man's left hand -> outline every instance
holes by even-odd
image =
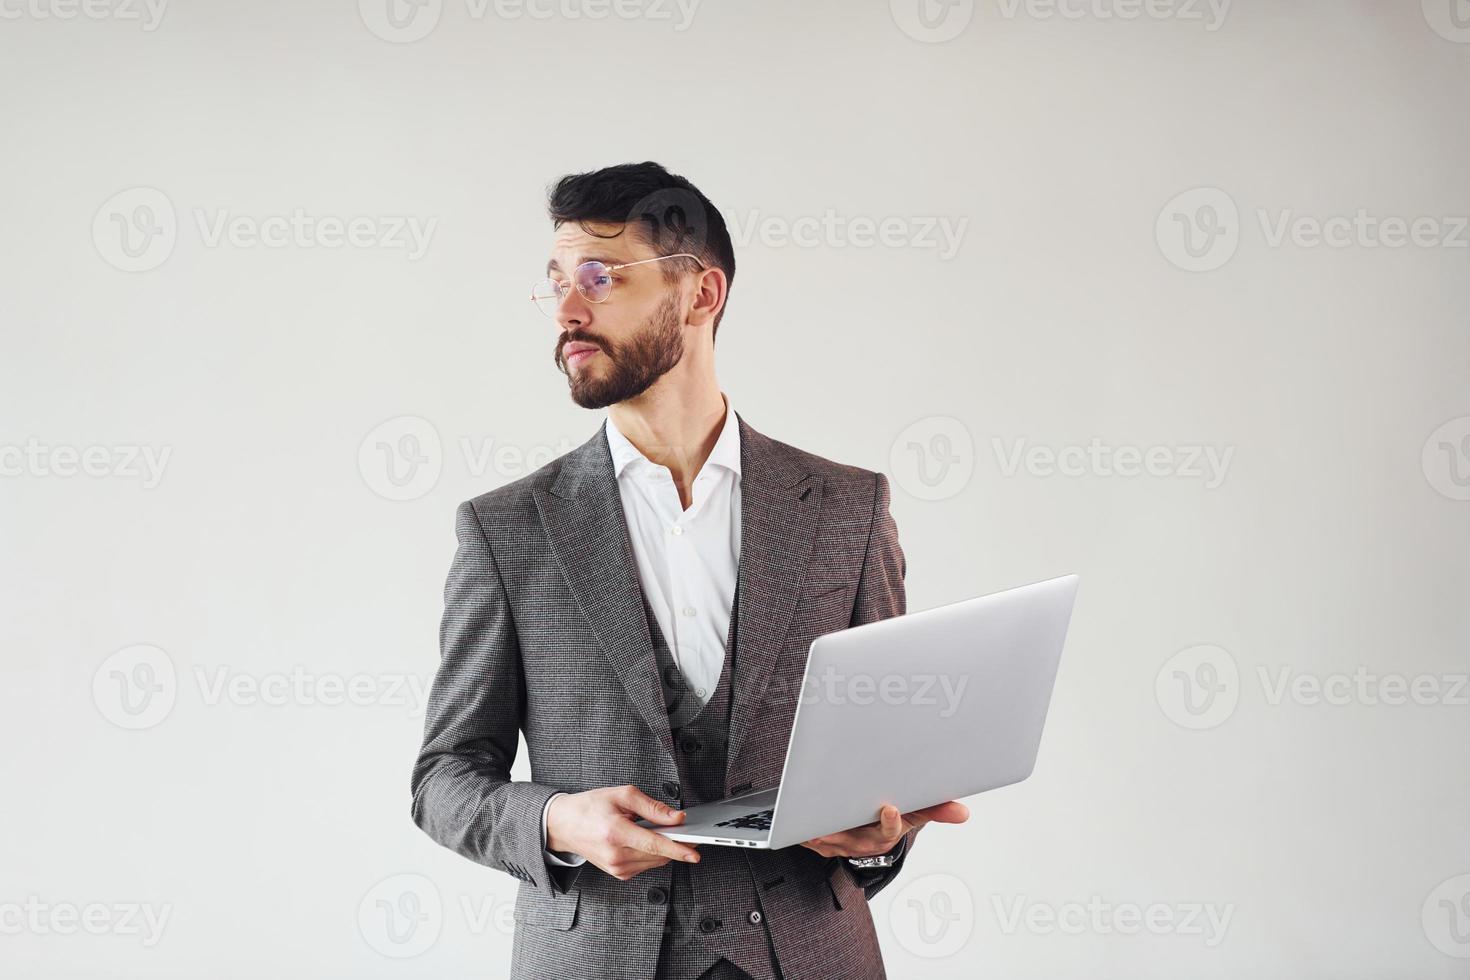
[[[956,801],[949,801],[929,807],[903,814],[894,806],[885,804],[880,811],[879,820],[862,826],[805,841],[803,845],[825,857],[867,857],[885,854],[893,848],[908,830],[922,827],[929,822],[962,823],[968,819],[969,811],[965,805]]]

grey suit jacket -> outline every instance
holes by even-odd
[[[669,885],[671,864],[622,882],[589,863],[571,869],[549,867],[542,856],[541,814],[549,795],[632,783],[655,799],[679,806],[672,740],[604,424],[587,442],[529,475],[460,505],[457,516],[458,549],[445,585],[440,663],[427,704],[423,744],[412,773],[412,818],[430,838],[472,860],[519,878],[513,977],[650,977],[655,969],[667,907],[648,902],[651,887]],[[889,483],[883,474],[826,460],[757,433],[737,412],[741,438],[742,487],[736,679],[729,736],[726,791],[768,787],[779,782],[809,644],[819,635],[904,613],[906,564],[889,507]],[[803,847],[740,851],[741,863],[724,862],[732,889],[753,874],[780,966],[786,978],[859,978],[885,975],[867,902],[899,872],[917,833],[911,830],[896,850],[901,859],[890,869],[861,870]],[[511,781],[510,772],[522,731],[530,754],[531,782]]]

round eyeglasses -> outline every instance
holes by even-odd
[[[609,265],[597,260],[582,263],[573,270],[571,281],[583,298],[592,303],[606,302],[611,293],[614,281],[611,273],[621,269],[676,258],[692,258],[704,269],[705,265],[698,256],[688,253],[677,253],[633,262]],[[569,282],[548,277],[538,281],[532,287],[531,300],[546,317],[555,318],[557,309],[570,289]]]

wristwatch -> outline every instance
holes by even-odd
[[[868,857],[849,857],[845,860],[855,867],[862,868],[883,868],[890,867],[898,860],[897,855],[885,854]]]

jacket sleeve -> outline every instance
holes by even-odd
[[[906,560],[900,544],[896,524],[890,512],[890,491],[888,477],[880,472],[875,474],[876,482],[872,520],[851,626],[856,626],[904,614],[906,610],[906,594],[905,590]],[[898,860],[888,868],[857,869],[843,859],[841,863],[863,889],[869,900],[880,891],[899,873],[908,854],[912,851],[918,831],[910,829],[888,853],[898,855]]]
[[[571,875],[549,873],[542,845],[542,811],[557,787],[509,779],[526,710],[526,691],[515,624],[495,557],[472,505],[467,501],[458,508],[456,528],[458,546],[444,589],[444,610],[440,628],[441,660],[428,697],[422,745],[412,771],[412,819],[431,839],[463,856],[549,891],[566,892]]]

